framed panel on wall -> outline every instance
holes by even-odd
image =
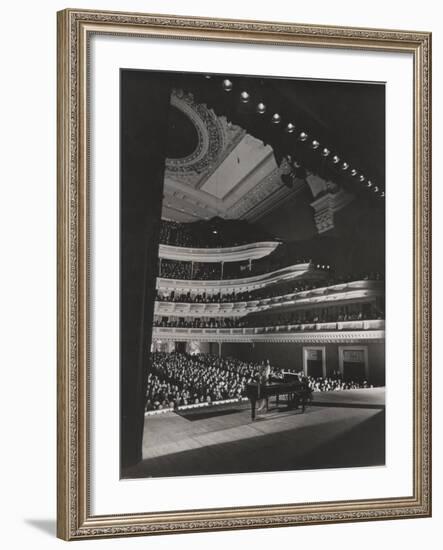
[[[430,516],[431,510],[430,461],[430,33],[94,11],[70,9],[58,13],[58,536],[69,539],[328,523]]]

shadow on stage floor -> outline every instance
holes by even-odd
[[[313,403],[305,412],[275,408],[251,423],[249,407],[245,406],[227,407],[221,410],[199,411],[188,411],[186,415],[171,414],[168,418],[159,418],[146,422],[144,443],[145,457],[143,461],[125,473],[124,478],[161,477],[281,471],[308,469],[378,466],[385,465],[385,416],[384,405],[381,401],[362,403],[340,403],[339,396],[334,395],[331,400],[324,396],[325,403]]]
[[[209,419],[215,417],[223,416],[233,414],[240,412],[241,408],[230,408],[224,409],[220,408],[208,409],[207,408],[203,410],[199,409],[180,411],[174,413],[185,419],[191,421],[195,421]]]
[[[325,401],[321,402],[317,402],[313,401],[309,406],[329,407],[338,408],[346,408],[355,409],[357,408],[366,409],[385,410],[385,405],[377,404],[370,404],[366,403],[362,404],[354,403],[329,402]]]

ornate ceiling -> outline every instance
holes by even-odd
[[[244,219],[255,221],[274,208],[297,190],[297,186],[291,189],[284,184],[272,148],[248,134],[241,128],[227,121],[225,117],[217,115],[204,104],[194,102],[193,94],[186,94],[176,89],[171,96],[171,114],[169,122],[168,152],[171,156],[166,161],[163,209],[162,218],[178,221],[188,222],[215,217]],[[299,179],[298,187],[305,183]]]

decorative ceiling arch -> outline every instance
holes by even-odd
[[[249,134],[242,128],[229,122],[226,117],[218,115],[204,103],[197,103],[193,94],[174,88],[171,97],[171,106],[180,112],[179,118],[172,112],[169,140],[177,140],[172,150],[177,152],[177,157],[183,152],[187,153],[179,158],[166,158],[163,213],[163,219],[187,222],[214,217],[246,219],[257,221],[308,185],[314,200],[313,206],[315,220],[320,233],[333,228],[333,216],[329,215],[345,206],[353,197],[346,193],[346,200],[338,200],[342,195],[335,196],[339,190],[339,185],[308,172],[305,177],[297,176],[290,186],[281,177],[293,169],[284,157],[278,166],[272,147]],[[331,204],[319,199],[329,194],[334,195]],[[325,210],[329,213],[325,225]],[[186,147],[180,141],[187,140]]]
[[[183,181],[197,188],[201,180],[215,169],[241,140],[245,133],[243,129],[228,122],[225,117],[219,117],[203,103],[195,103],[192,93],[186,93],[181,90],[173,90],[171,97],[171,105],[182,112],[192,123],[197,133],[198,139],[197,145],[193,152],[182,158],[166,158],[166,177]]]

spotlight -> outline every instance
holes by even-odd
[[[289,122],[286,127],[286,129],[285,127],[286,132],[291,133],[293,133],[295,129],[295,125],[293,123]]]
[[[383,192],[382,191],[380,195],[383,199],[385,197],[385,193]]]
[[[232,90],[233,86],[232,82],[228,79],[224,79],[222,84],[224,91],[229,92]]]
[[[242,102],[246,103],[248,102],[250,98],[250,94],[246,91],[244,91],[240,94]]]
[[[264,114],[266,110],[266,107],[264,103],[260,102],[257,106],[257,112],[260,114]]]
[[[278,113],[274,113],[276,114],[273,114],[272,118],[272,122],[275,124],[279,124],[281,122],[281,118],[279,114]]]
[[[308,137],[308,134],[304,132],[301,132],[299,136],[299,139],[302,141],[306,141]]]
[[[351,173],[351,176],[355,177],[357,175],[357,171],[356,169],[352,169],[350,173]]]
[[[348,163],[344,162],[343,161],[342,167],[341,165],[342,170],[346,171],[349,167]]]
[[[359,176],[359,180],[360,182],[364,182],[365,181],[365,177],[363,174]]]
[[[370,180],[368,180],[366,185],[367,185],[368,188],[371,188],[373,184],[372,183]]]
[[[334,155],[332,159],[333,163],[336,164],[340,161],[340,158],[336,155]]]
[[[326,148],[325,147],[322,151],[322,156],[326,157],[329,156],[330,152],[330,150]]]
[[[312,148],[315,149],[319,149],[317,148],[321,145],[320,144],[317,140],[313,140],[312,143]]]
[[[379,189],[378,186],[375,186],[373,190],[375,193],[378,193]]]
[[[206,80],[207,79],[211,79],[211,75],[205,75]]]

